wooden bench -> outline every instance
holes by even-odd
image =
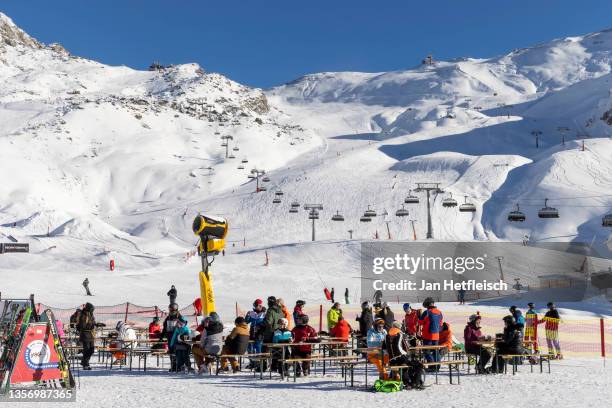
[[[548,355],[534,354],[502,354],[498,355],[507,363],[504,366],[504,373],[507,374],[507,369],[508,361],[511,360],[512,364],[512,372],[514,376],[518,370],[518,359],[527,358],[531,357],[539,359],[540,372],[543,373],[543,364],[546,360],[548,367],[548,373],[551,373],[550,359]],[[533,373],[533,367],[535,364],[530,361],[529,363],[531,372]]]
[[[316,362],[320,361],[323,362],[323,374],[325,376],[326,362],[331,361],[329,362],[337,361],[335,362],[350,361],[356,361],[361,358],[358,356],[346,356],[324,357],[311,357],[309,358],[289,358],[282,360],[278,360],[282,362],[280,363],[292,364],[294,373],[294,383],[297,379],[297,364],[303,362]],[[283,374],[280,376],[284,378]]]
[[[449,366],[449,378],[450,384],[453,384],[453,375],[452,373],[454,368],[457,374],[457,384],[460,384],[460,374],[459,365],[465,364],[469,363],[467,359],[465,360],[446,360],[438,362],[428,362],[422,363],[425,368],[432,367]],[[413,368],[409,365],[400,365],[398,366],[390,366],[388,367],[390,371],[400,371],[400,380],[403,376],[403,369]],[[438,384],[438,370],[435,370],[435,383]]]
[[[248,359],[259,361],[260,365],[260,379],[263,379],[263,372],[264,370],[263,363],[271,358],[271,353],[247,353],[243,354],[228,354],[216,355],[214,356],[216,363],[216,375],[219,375],[220,369],[220,360],[223,358],[234,358],[239,360],[240,368],[242,365],[242,358],[250,358]],[[254,377],[256,373],[253,369]]]
[[[366,359],[365,360],[349,361],[340,361],[339,364],[343,369],[344,385],[347,386],[347,381],[348,373],[350,373],[350,386],[353,387],[354,385],[354,370],[356,366],[364,364],[365,368],[365,386],[367,389],[368,383],[368,365],[372,363]]]

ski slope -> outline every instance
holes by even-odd
[[[196,242],[190,223],[199,211],[228,218],[230,227],[226,257],[217,257],[213,271],[222,311],[231,311],[235,301],[245,304],[271,293],[318,302],[324,286],[349,287],[356,297],[359,290],[359,242],[376,237],[387,238],[387,224],[393,239],[413,239],[412,218],[418,240],[426,236],[426,209],[423,204],[406,206],[411,215],[401,220],[393,215],[417,182],[438,182],[446,194],[432,197],[434,237],[440,240],[519,240],[527,233],[533,242],[553,240],[591,242],[601,251],[609,251],[611,231],[601,228],[601,217],[612,209],[612,123],[611,70],[612,30],[558,40],[487,59],[469,58],[418,66],[404,71],[376,73],[316,73],[268,90],[252,89],[191,63],[145,71],[109,66],[75,56],[60,46],[40,44],[0,13],[0,158],[4,175],[0,188],[0,238],[30,243],[31,254],[7,254],[0,256],[1,295],[20,296],[34,292],[42,303],[69,307],[85,301],[80,283],[87,275],[97,304],[128,302],[164,305],[167,288],[173,283],[189,302],[199,293],[195,282],[200,260],[186,257]],[[292,202],[322,204],[324,208],[316,225],[317,242],[311,243],[311,225],[306,212],[288,213]],[[441,207],[440,201],[451,193],[460,204],[466,198],[478,208],[472,215]],[[267,192],[255,193],[255,181],[246,178],[252,168],[264,169],[270,178]],[[544,221],[535,217],[545,198],[562,212],[560,220]],[[528,216],[525,223],[511,226],[505,218],[518,201]],[[370,223],[358,222],[368,205],[380,215]],[[220,139],[232,135],[228,159]],[[329,221],[336,211],[345,217],[343,224]],[[271,203],[277,190],[283,191],[282,204]],[[561,144],[560,127],[567,127],[565,146]],[[537,149],[531,131],[542,131]],[[109,260],[116,260],[117,270],[108,272]],[[267,253],[271,263],[263,267]]]

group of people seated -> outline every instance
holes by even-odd
[[[303,311],[306,302],[298,299],[291,315],[280,298],[269,296],[265,307],[262,299],[255,299],[252,310],[234,320],[234,327],[227,337],[223,337],[224,327],[218,314],[214,312],[202,319],[195,331],[189,329],[187,319],[181,316],[175,303],[169,305],[169,313],[160,326],[158,317],[149,325],[149,338],[167,341],[167,348],[171,356],[171,372],[183,371],[194,372],[188,355],[193,354],[198,374],[211,372],[211,364],[220,358],[220,370],[237,372],[240,368],[236,356],[248,354],[251,361],[247,367],[256,370],[268,370],[268,358],[258,358],[260,353],[271,353],[271,370],[286,373],[288,369],[287,365],[281,362],[283,356],[301,359],[296,375],[309,375],[312,343],[318,342],[320,333],[309,324],[309,317]],[[416,354],[423,356],[426,363],[439,362],[442,356],[460,344],[453,336],[450,326],[432,298],[425,298],[421,308],[415,309],[407,302],[403,307],[405,314],[398,322],[388,304],[384,303],[372,305],[368,302],[362,303],[362,311],[356,318],[360,328],[356,332],[345,319],[339,303],[334,303],[327,314],[328,333],[333,341],[347,343],[354,332],[358,347],[377,368],[381,379],[388,378],[388,367],[414,364]],[[503,318],[504,330],[493,339],[481,333],[481,316],[477,314],[471,315],[464,330],[464,352],[477,358],[476,373],[500,372],[505,365],[501,355],[516,355],[526,353],[522,343],[525,320],[514,305],[510,310],[512,314]],[[332,354],[346,355],[346,348],[338,347]],[[423,370],[433,371],[440,369],[434,363]],[[297,344],[291,347],[278,347],[273,344]],[[490,367],[487,366],[495,351],[495,356]],[[164,347],[158,343],[152,347]],[[125,331],[123,326],[116,329]]]

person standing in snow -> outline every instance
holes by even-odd
[[[301,300],[297,300],[295,306],[293,310],[293,318],[294,322],[297,321],[298,316],[304,315],[303,308],[305,305],[305,301]]]
[[[443,322],[443,316],[439,309],[438,310],[432,297],[428,297],[424,300],[423,305],[426,309],[419,318],[419,321],[422,327],[422,331],[421,336],[423,340],[423,345],[427,346],[430,345],[438,345],[440,333]],[[440,361],[440,357],[437,351],[432,352],[431,350],[424,350],[423,353],[427,362],[436,362]]]
[[[93,314],[94,310],[94,306],[90,303],[86,303],[79,317],[79,320],[77,325],[77,329],[79,333],[79,339],[82,346],[82,356],[81,363],[84,370],[91,370],[89,363],[90,358],[93,354],[95,349],[94,345],[95,341],[95,332],[96,322]]]
[[[293,343],[313,343],[318,342],[317,333],[315,329],[309,325],[309,319],[307,315],[301,315],[296,322],[296,326],[292,329]],[[292,350],[292,358],[302,358],[306,359],[311,357],[312,351],[312,346],[307,344],[293,347]],[[296,367],[296,376],[300,376],[303,372],[304,376],[308,376],[310,373],[310,361],[304,361],[300,364],[298,363]]]
[[[168,352],[170,356],[171,366],[169,372],[175,372],[177,367],[176,364],[176,360],[174,350],[171,341],[173,335],[179,319],[182,317],[178,310],[178,305],[175,303],[170,303],[168,310],[168,316],[164,320],[162,326],[162,330],[160,340],[165,339],[168,343]]]
[[[366,338],[368,331],[372,328],[374,320],[372,310],[368,301],[364,301],[361,306],[362,310],[360,315],[356,317],[356,320],[359,324],[359,333],[358,343],[359,347],[367,347]]]
[[[335,302],[330,309],[327,314],[327,321],[328,333],[332,332],[331,331],[335,326],[338,322],[340,317],[342,316],[342,311],[340,308],[340,304],[337,302]]]
[[[285,304],[284,300],[280,297],[277,301],[277,302],[280,308],[284,318],[287,319],[287,325],[288,329],[291,329],[291,314],[290,314],[288,309]]]
[[[529,348],[531,348],[535,353],[539,352],[538,348],[537,339],[537,332],[538,316],[535,307],[534,303],[530,302],[528,305],[528,310],[525,315],[525,320],[524,339],[528,344]]]
[[[285,376],[288,375],[289,369],[289,364],[287,363],[282,364],[281,361],[283,354],[283,348],[285,349],[284,353],[287,357],[290,350],[289,346],[280,348],[275,346],[272,351],[272,361],[271,370],[276,371]],[[288,328],[288,323],[287,319],[283,318],[278,321],[278,329],[274,332],[273,343],[276,344],[290,344],[292,341],[292,332]]]
[[[421,336],[418,331],[419,327],[419,315],[417,310],[411,308],[410,303],[404,303],[403,308],[405,315],[402,324],[402,329],[409,337],[412,346],[416,346],[416,338]]]
[[[547,305],[549,309],[542,320],[538,322],[538,324],[545,323],[545,333],[548,349],[548,353],[551,358],[562,359],[563,357],[561,353],[559,338],[559,331],[560,315],[553,302],[549,302]]]
[[[274,333],[278,327],[278,323],[279,319],[284,318],[284,316],[278,304],[277,300],[275,296],[269,296],[267,300],[268,308],[264,319],[263,326],[263,343],[272,343]]]
[[[522,314],[522,312],[514,305],[509,308],[509,310],[514,318],[517,329],[523,332],[525,325],[525,319]]]
[[[167,295],[169,298],[169,303],[176,303],[177,294],[177,290],[173,284],[170,289],[167,293]]]
[[[263,305],[263,301],[260,299],[256,299],[253,304],[253,309],[246,314],[245,319],[246,323],[250,324],[250,340],[254,341],[248,346],[250,347],[249,352],[253,354],[262,352],[263,336],[263,332],[262,327],[267,310]]]
[[[334,303],[335,303],[335,297],[334,299],[335,294],[335,291],[333,287],[332,286],[330,294],[331,298],[331,302]]]
[[[344,293],[345,299],[345,304],[350,304],[349,293],[349,289],[347,288],[345,288],[345,295]]]
[[[89,281],[87,277],[86,277],[82,284],[86,291],[86,295],[88,296],[92,296],[92,293],[90,292],[89,285]]]
[[[181,372],[185,369],[190,373],[195,372],[192,368],[189,354],[191,348],[188,342],[190,339],[190,332],[187,319],[181,316],[178,320],[174,332],[170,341],[170,346],[175,350],[176,360],[176,372]]]

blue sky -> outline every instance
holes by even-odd
[[[109,64],[145,68],[155,59],[163,64],[197,62],[207,70],[219,72],[248,85],[268,87],[286,82],[308,73],[327,71],[388,71],[413,67],[430,51],[438,60],[464,56],[489,57],[556,38],[582,34],[612,27],[612,1],[608,0],[436,0],[306,0],[217,0],[103,0],[95,1],[73,0],[1,0],[0,9],[33,36],[46,43],[60,42],[73,53]]]

